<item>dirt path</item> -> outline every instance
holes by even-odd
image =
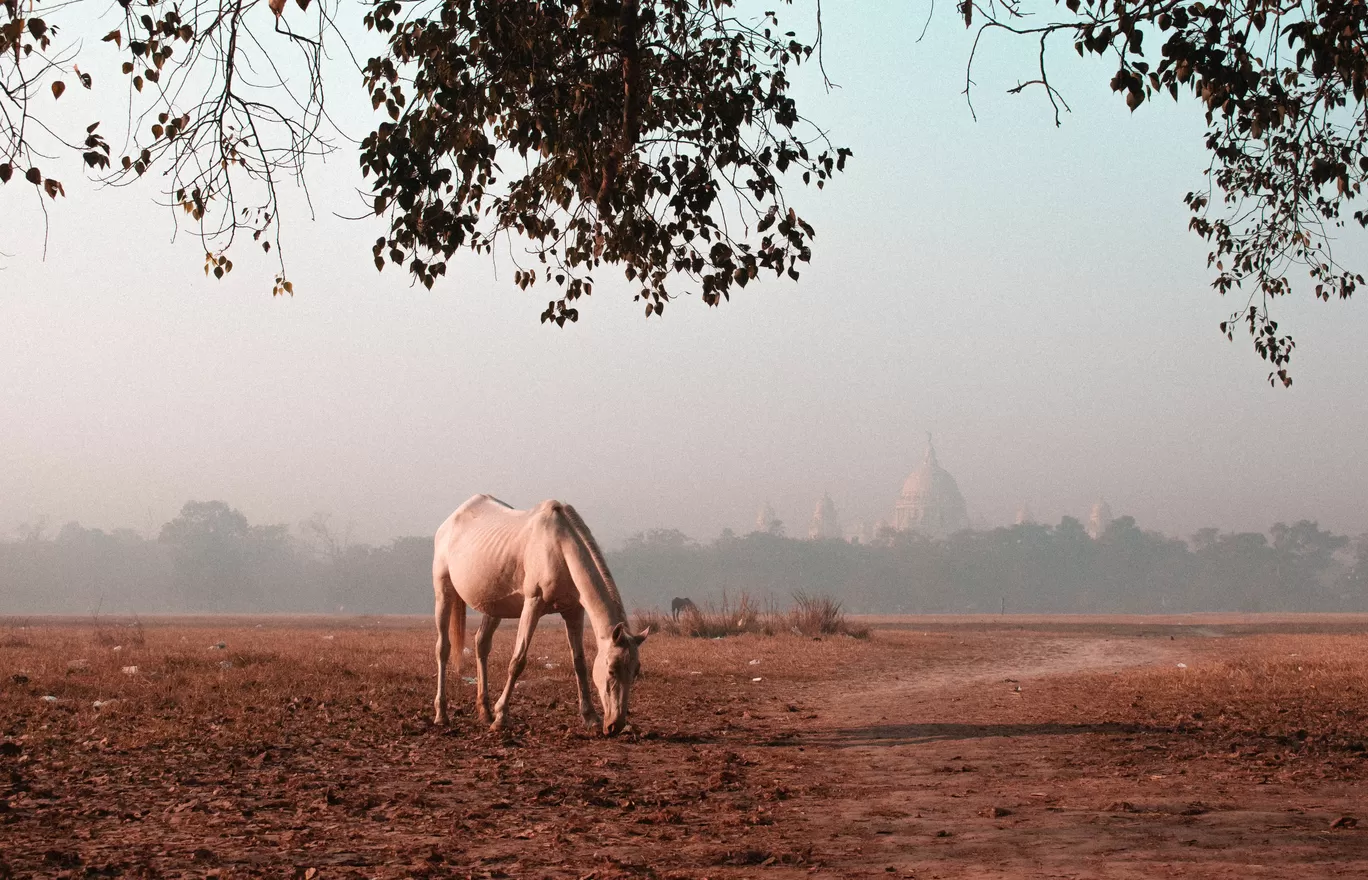
[[[858,718],[874,714],[883,715],[891,710],[898,713],[907,700],[937,699],[947,694],[955,695],[967,689],[1004,683],[1011,678],[1013,684],[1081,672],[1099,672],[1158,663],[1183,654],[1172,642],[1150,639],[1107,638],[1063,638],[1039,639],[1013,644],[1007,656],[947,662],[918,673],[879,678],[852,689],[850,681],[842,684],[846,696],[838,697],[851,715]]]
[[[913,876],[929,878],[1020,878],[1289,877],[1368,877],[1368,850],[1362,833],[1342,834],[1329,829],[1336,817],[1364,809],[1362,797],[1347,784],[1330,781],[1311,789],[1226,779],[1202,766],[1184,766],[1166,761],[1162,746],[1113,725],[1013,723],[1015,703],[1026,701],[1043,681],[1058,676],[1172,662],[1184,655],[1182,642],[1131,638],[1064,638],[1024,643],[1009,657],[939,667],[925,674],[874,681],[851,693],[829,692],[844,717],[803,737],[806,748],[818,750],[831,787],[818,810],[804,816],[810,837],[820,840],[843,876]],[[1140,752],[1145,761],[1116,761],[1125,752]]]

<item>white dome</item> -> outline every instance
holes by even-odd
[[[928,435],[927,452],[921,465],[907,477],[895,508],[894,524],[898,530],[914,530],[937,536],[944,536],[968,527],[969,523],[966,505],[954,478],[938,463],[934,448]]]

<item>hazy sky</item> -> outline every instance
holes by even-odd
[[[1202,525],[1262,530],[1274,521],[1310,517],[1339,532],[1368,532],[1363,303],[1283,302],[1280,316],[1298,340],[1292,390],[1272,390],[1245,337],[1226,344],[1215,325],[1240,303],[1211,292],[1203,244],[1188,232],[1183,193],[1203,185],[1202,123],[1195,104],[1161,102],[1132,115],[1106,85],[1112,70],[1057,46],[1055,75],[1074,111],[1057,130],[1042,95],[1004,96],[1029,71],[1030,47],[986,40],[972,119],[961,95],[968,41],[947,6],[918,45],[924,5],[825,2],[826,68],[842,87],[828,95],[808,83],[805,109],[856,155],[834,186],[791,197],[818,229],[814,261],[798,284],[766,280],[717,310],[687,297],[649,321],[606,271],[573,328],[539,326],[545,291],[517,292],[508,267],[468,258],[430,293],[392,269],[377,275],[368,249],[382,227],[332,216],[358,213],[356,155],[348,149],[308,172],[320,218],[310,223],[294,198],[284,234],[295,297],[271,299],[272,262],[241,247],[227,282],[204,278],[198,244],[150,202],[154,185],[109,193],[68,181],[68,198],[53,205],[46,262],[32,192],[23,184],[0,187],[5,222],[0,303],[0,531],[45,515],[56,525],[159,527],[188,499],[229,501],[255,522],[294,522],[326,510],[364,541],[431,532],[466,496],[485,490],[521,507],[551,496],[573,502],[609,544],[641,528],[669,525],[706,540],[726,527],[748,532],[763,500],[801,534],[820,494],[829,490],[844,519],[888,517],[905,475],[920,462],[929,430],[977,520],[1006,524],[1024,501],[1042,522],[1085,513],[1099,495],[1146,527],[1183,535]],[[369,119],[344,69],[330,91],[355,132]],[[1340,252],[1368,266],[1362,233],[1347,232]],[[799,2],[789,20],[805,29],[808,6]]]

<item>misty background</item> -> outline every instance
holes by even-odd
[[[700,542],[675,529],[650,529],[633,535],[607,558],[631,609],[668,608],[674,596],[692,597],[702,606],[735,603],[744,594],[757,604],[787,607],[794,592],[838,597],[847,610],[859,613],[1002,612],[1172,613],[1202,611],[1368,611],[1368,536],[1355,542],[1306,522],[1273,525],[1270,535],[1203,529],[1185,541],[1138,528],[1133,518],[1122,515],[1093,538],[1078,520],[1067,516],[1054,526],[1026,523],[984,531],[966,529],[942,539],[886,528],[869,541],[789,538],[782,522],[741,536],[727,530],[712,541]],[[6,613],[330,612],[353,614],[430,612],[431,538],[402,537],[378,546],[355,542],[326,515],[316,515],[294,529],[281,525],[254,525],[239,511],[218,501],[189,503],[150,540],[129,529],[110,533],[70,523],[50,535],[42,523],[0,546],[0,589]]]
[[[1183,193],[1204,186],[1203,124],[1197,104],[1154,101],[1133,115],[1110,89],[1107,65],[1060,52],[1051,75],[1073,108],[1057,129],[1043,96],[1004,94],[1032,71],[1033,47],[986,39],[976,71],[975,122],[962,95],[969,36],[954,15],[936,15],[919,43],[927,9],[895,2],[825,3],[825,66],[840,88],[825,92],[811,69],[799,105],[856,156],[830,188],[792,194],[818,231],[812,264],[797,283],[767,279],[716,310],[687,297],[646,321],[621,280],[603,274],[577,325],[561,330],[536,323],[546,297],[513,288],[511,263],[464,258],[431,293],[369,261],[376,223],[344,219],[364,212],[354,154],[348,147],[309,168],[310,197],[286,195],[283,245],[296,296],[271,299],[272,259],[243,249],[224,282],[201,275],[198,242],[152,202],[160,182],[110,192],[71,178],[46,220],[19,186],[0,189],[7,220],[0,279],[0,611],[229,610],[429,610],[430,534],[469,495],[487,491],[523,508],[551,496],[575,503],[604,545],[630,605],[655,604],[668,596],[823,589],[858,610],[1079,610],[1360,608],[1368,492],[1361,303],[1316,303],[1305,293],[1276,305],[1297,341],[1292,389],[1271,389],[1246,339],[1225,343],[1215,327],[1244,302],[1212,293],[1204,243],[1188,232]],[[817,498],[829,491],[846,521],[888,519],[903,480],[921,459],[928,430],[966,499],[974,530],[940,541],[900,535],[858,545],[800,540]],[[330,109],[358,137],[371,122],[369,102],[341,67]],[[1113,536],[1081,544],[1074,527],[1101,496],[1122,516]],[[217,499],[221,544],[184,525],[186,499]],[[751,533],[761,504],[770,503],[793,537]],[[1354,267],[1368,263],[1362,233],[1346,232],[1337,255]],[[75,117],[111,95],[97,90],[64,99]],[[323,510],[328,539],[301,526]],[[1010,526],[1024,504],[1043,525]],[[784,19],[802,30],[812,25],[796,7]]]

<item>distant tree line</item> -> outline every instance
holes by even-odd
[[[965,530],[942,540],[888,529],[867,545],[837,540],[793,540],[771,531],[739,536],[727,532],[707,545],[669,528],[635,534],[610,561],[624,592],[642,604],[667,606],[672,596],[710,599],[746,593],[785,601],[792,592],[827,593],[840,599],[848,611],[859,613],[987,612],[1084,612],[1137,613],[1214,611],[1368,611],[1368,535],[1354,543],[1309,521],[1274,525],[1268,535],[1203,529],[1186,541],[1138,528],[1132,517],[1119,517],[1094,541],[1076,518],[1066,517],[1056,526],[1025,524],[983,531]]]
[[[108,533],[70,522],[50,537],[41,524],[24,527],[16,540],[0,543],[0,614],[55,613],[281,612],[420,613],[431,612],[431,537],[398,538],[380,547],[352,542],[335,530],[326,515],[316,515],[293,532],[287,525],[252,526],[242,513],[220,501],[190,502],[151,539],[125,528]]]
[[[831,595],[856,613],[1022,612],[1368,611],[1368,535],[1353,542],[1307,521],[1274,525],[1267,534],[1200,530],[1187,541],[1140,529],[1130,517],[1120,517],[1094,541],[1075,518],[1066,517],[1056,526],[1025,524],[983,531],[966,530],[945,539],[888,530],[869,543],[796,540],[768,531],[739,536],[729,530],[708,544],[669,528],[634,534],[608,561],[632,608],[668,608],[671,598],[682,595],[703,603],[741,595],[785,603],[793,592]],[[30,525],[0,543],[0,614],[79,613],[256,612],[426,613],[430,611],[431,537],[401,537],[379,547],[352,541],[322,513],[292,529],[284,525],[254,525],[225,502],[190,502],[152,538],[124,529],[107,532],[70,523],[52,533],[42,524]]]

